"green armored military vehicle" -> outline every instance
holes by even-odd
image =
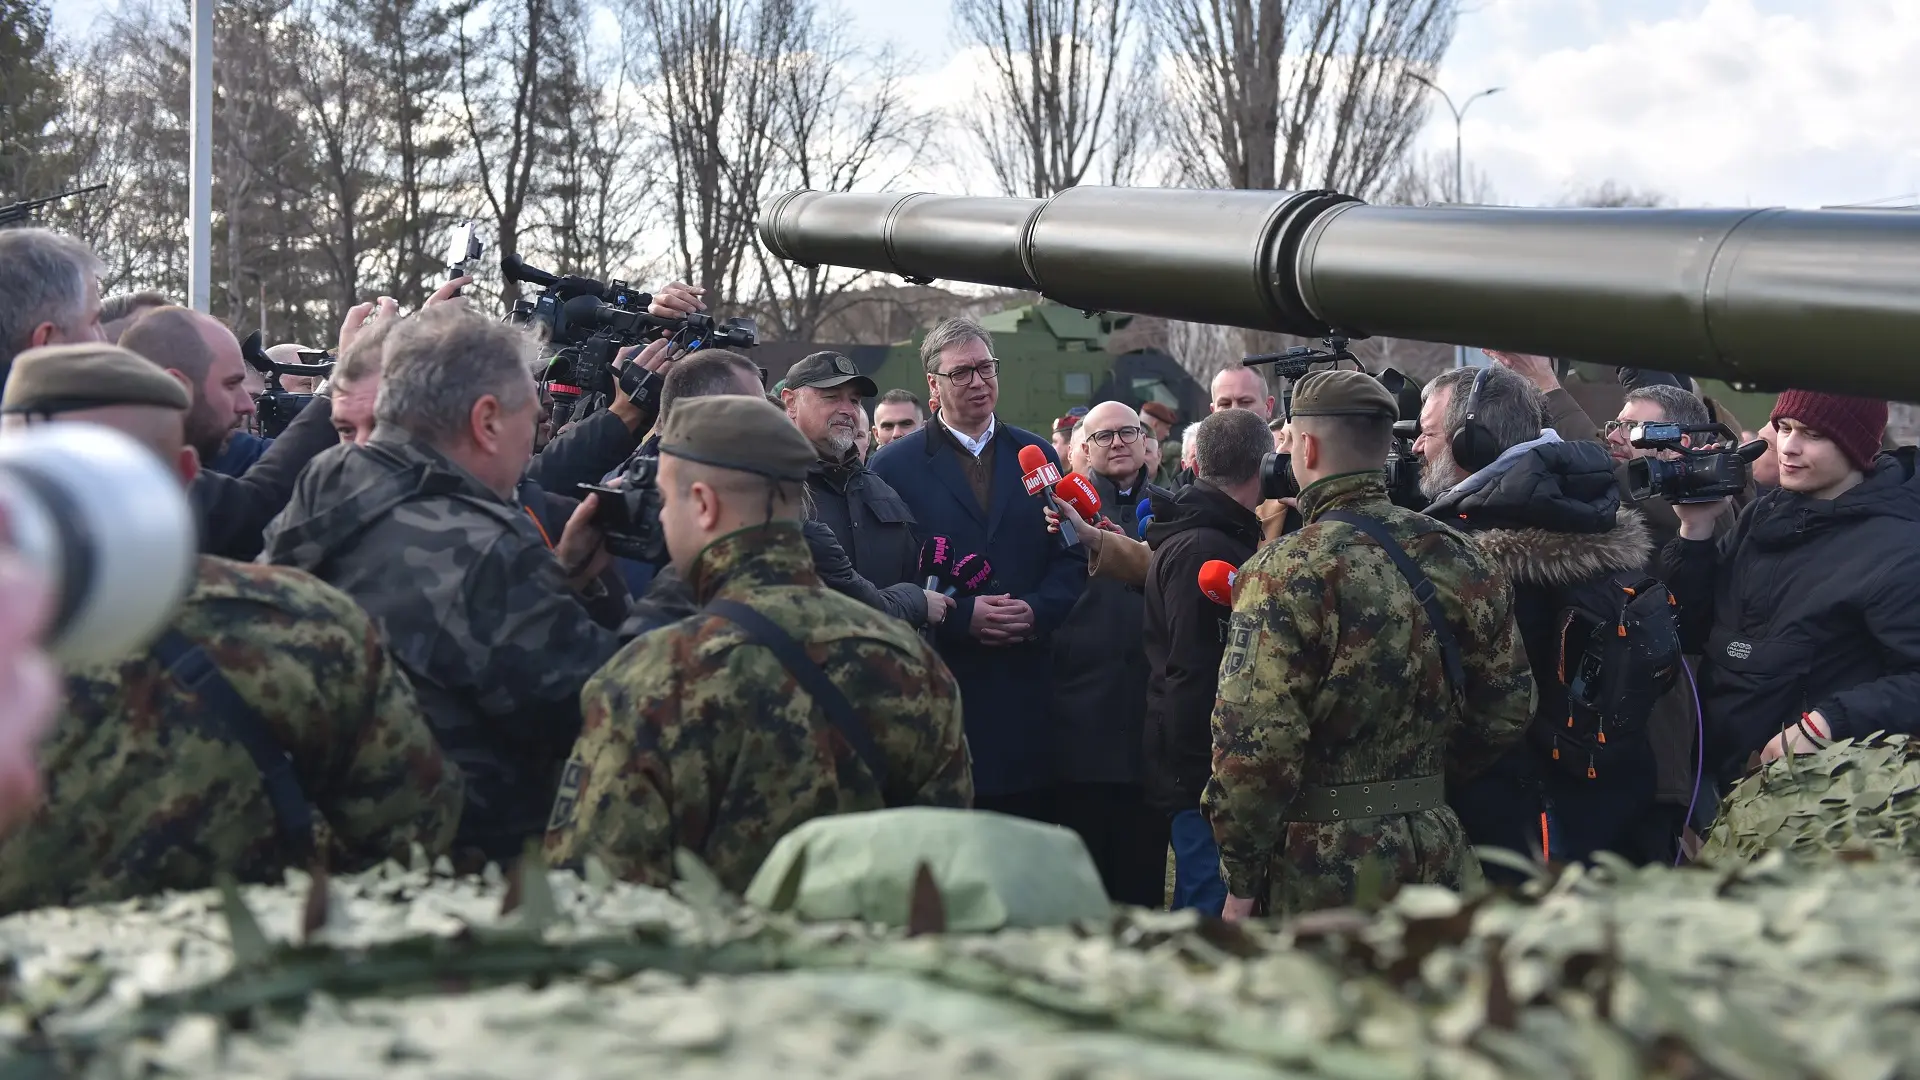
[[[1150,400],[1175,408],[1186,421],[1206,414],[1206,391],[1172,356],[1156,349],[1135,349],[1116,354],[1108,350],[1112,336],[1133,320],[1127,315],[1089,315],[1064,305],[1042,302],[993,313],[978,320],[993,335],[995,352],[1002,361],[998,415],[1017,426],[1046,435],[1055,419],[1075,408],[1115,399],[1137,409]],[[918,352],[925,331],[892,346],[855,346],[802,343],[769,343],[757,349],[754,358],[768,369],[770,383],[776,383],[803,355],[825,349],[848,355],[882,392],[900,388],[925,401],[927,386]]]

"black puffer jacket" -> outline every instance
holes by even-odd
[[[1877,731],[1920,732],[1920,516],[1920,485],[1912,449],[1880,456],[1865,481],[1836,499],[1824,502],[1783,490],[1770,491],[1744,510],[1732,530],[1713,541],[1674,540],[1665,550],[1667,579],[1682,607],[1683,643],[1704,654],[1700,683],[1707,725],[1709,764],[1725,780],[1738,776],[1749,756],[1807,711],[1820,711],[1838,738],[1861,737]]]
[[[813,501],[813,519],[827,526],[852,562],[855,571],[889,597],[888,610],[917,628],[926,626],[926,600],[921,582],[915,580],[919,548],[914,536],[915,520],[910,509],[890,485],[866,469],[856,456],[850,456],[841,465],[817,461],[810,467],[808,481]]]
[[[1067,782],[1104,783],[1139,783],[1144,780],[1143,737],[1147,676],[1141,636],[1145,601],[1142,589],[1111,579],[1090,579],[1066,620],[1053,635],[1053,713],[1057,723],[1060,776]],[[1137,532],[1136,503],[1145,495],[1147,480],[1143,469],[1124,498],[1113,483],[1097,473],[1090,477],[1100,496],[1103,513],[1130,536]]]
[[[1145,749],[1149,800],[1168,813],[1196,808],[1211,771],[1212,739],[1211,718],[1230,607],[1217,604],[1200,593],[1198,575],[1202,564],[1217,559],[1239,566],[1251,557],[1261,541],[1261,525],[1255,513],[1205,481],[1197,481],[1164,503],[1157,497],[1146,538],[1153,551],[1146,578],[1144,647],[1149,671],[1145,725]]]

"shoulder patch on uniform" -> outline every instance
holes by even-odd
[[[579,799],[586,785],[589,773],[589,766],[577,756],[570,757],[564,768],[547,828],[549,832],[571,827],[576,819]]]
[[[1259,626],[1251,613],[1235,612],[1228,622],[1226,630],[1227,646],[1223,655],[1219,676],[1224,681],[1240,675],[1248,667],[1253,646]]]

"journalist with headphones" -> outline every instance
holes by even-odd
[[[1682,810],[1657,803],[1655,761],[1646,728],[1654,699],[1680,676],[1677,627],[1663,586],[1644,577],[1652,540],[1639,511],[1621,506],[1610,455],[1598,441],[1567,442],[1545,427],[1544,397],[1527,379],[1500,366],[1450,370],[1425,387],[1416,452],[1423,459],[1422,490],[1433,502],[1425,513],[1465,533],[1512,584],[1515,616],[1538,693],[1527,735],[1493,769],[1469,781],[1449,780],[1448,797],[1473,843],[1568,863],[1608,850],[1636,862],[1672,861],[1685,820]]]

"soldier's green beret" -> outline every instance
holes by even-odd
[[[193,404],[185,386],[161,367],[129,350],[105,343],[77,343],[32,348],[20,354],[12,364],[0,402],[0,412],[48,415],[118,405],[141,405],[186,410]]]
[[[683,400],[674,405],[661,436],[660,453],[718,468],[754,473],[775,480],[804,481],[819,454],[790,422],[784,413],[760,396],[720,395]]]
[[[1396,420],[1400,412],[1397,400],[1376,378],[1361,371],[1341,369],[1311,373],[1297,383],[1293,392],[1291,412],[1294,417],[1328,416],[1355,416],[1376,415]]]

